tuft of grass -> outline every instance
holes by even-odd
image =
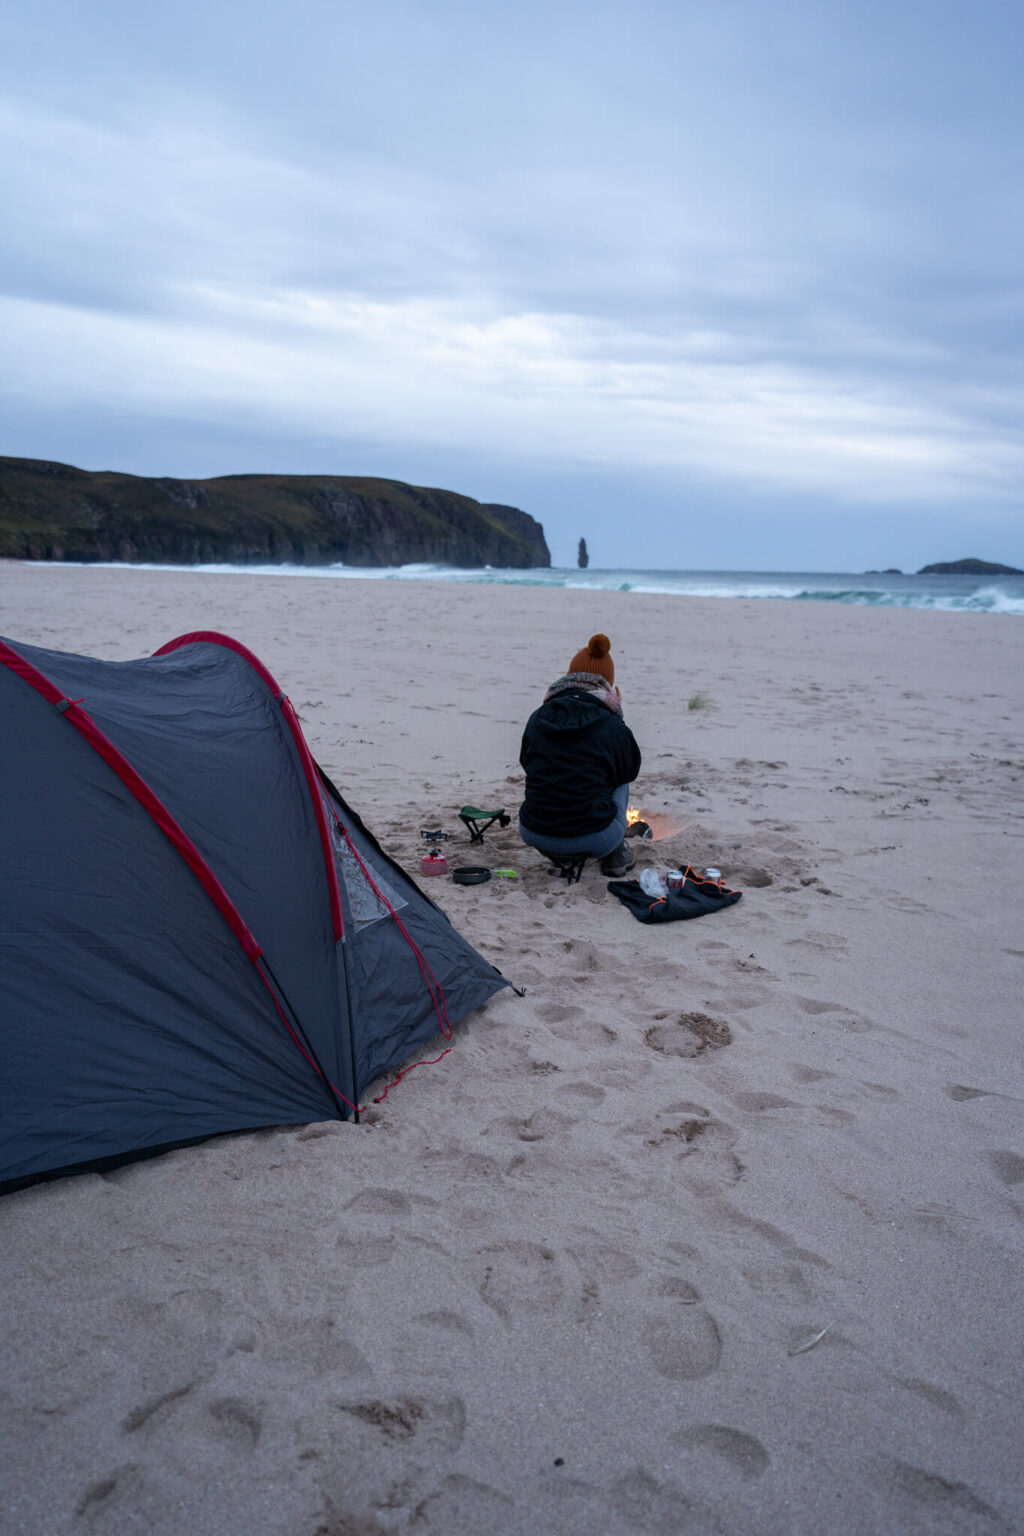
[[[688,710],[698,710],[709,709],[713,707],[712,701],[709,695],[701,690],[692,695],[688,701]]]

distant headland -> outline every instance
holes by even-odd
[[[916,575],[1024,575],[1024,571],[1011,566],[982,560],[975,557],[965,557],[960,560],[930,564],[920,569]],[[883,570],[874,569],[866,571],[864,575],[904,575],[899,568],[887,568]]]
[[[542,525],[524,511],[504,505],[484,504],[456,492],[418,487],[387,479],[321,475],[236,474],[201,480],[144,477],[114,472],[88,472],[62,463],[0,456],[0,558],[64,561],[114,561],[172,564],[219,563],[242,564],[287,563],[318,565],[338,562],[359,567],[380,567],[435,562],[468,569],[486,566],[513,568],[550,567],[550,557]]]
[[[973,557],[965,557],[954,561],[929,564],[919,570],[917,575],[1024,575],[1024,570],[1000,563],[990,562]]]

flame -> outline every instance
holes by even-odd
[[[632,806],[627,806],[626,818],[627,825],[632,825],[641,819],[640,811]]]

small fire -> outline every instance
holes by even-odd
[[[628,806],[626,816],[627,826],[632,825],[641,819],[640,813],[634,806]]]

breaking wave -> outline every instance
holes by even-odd
[[[1024,577],[1001,577],[985,581],[969,576],[860,576],[838,573],[636,571],[624,569],[582,571],[564,568],[518,570],[491,568],[467,570],[426,563],[384,568],[366,568],[341,565],[305,566],[282,564],[248,565],[135,565],[117,568],[187,571],[212,574],[359,580],[418,581],[426,580],[467,584],[519,585],[668,596],[687,596],[739,600],[777,600],[836,603],[853,606],[884,607],[1024,616]],[[109,568],[118,563],[102,562]]]

